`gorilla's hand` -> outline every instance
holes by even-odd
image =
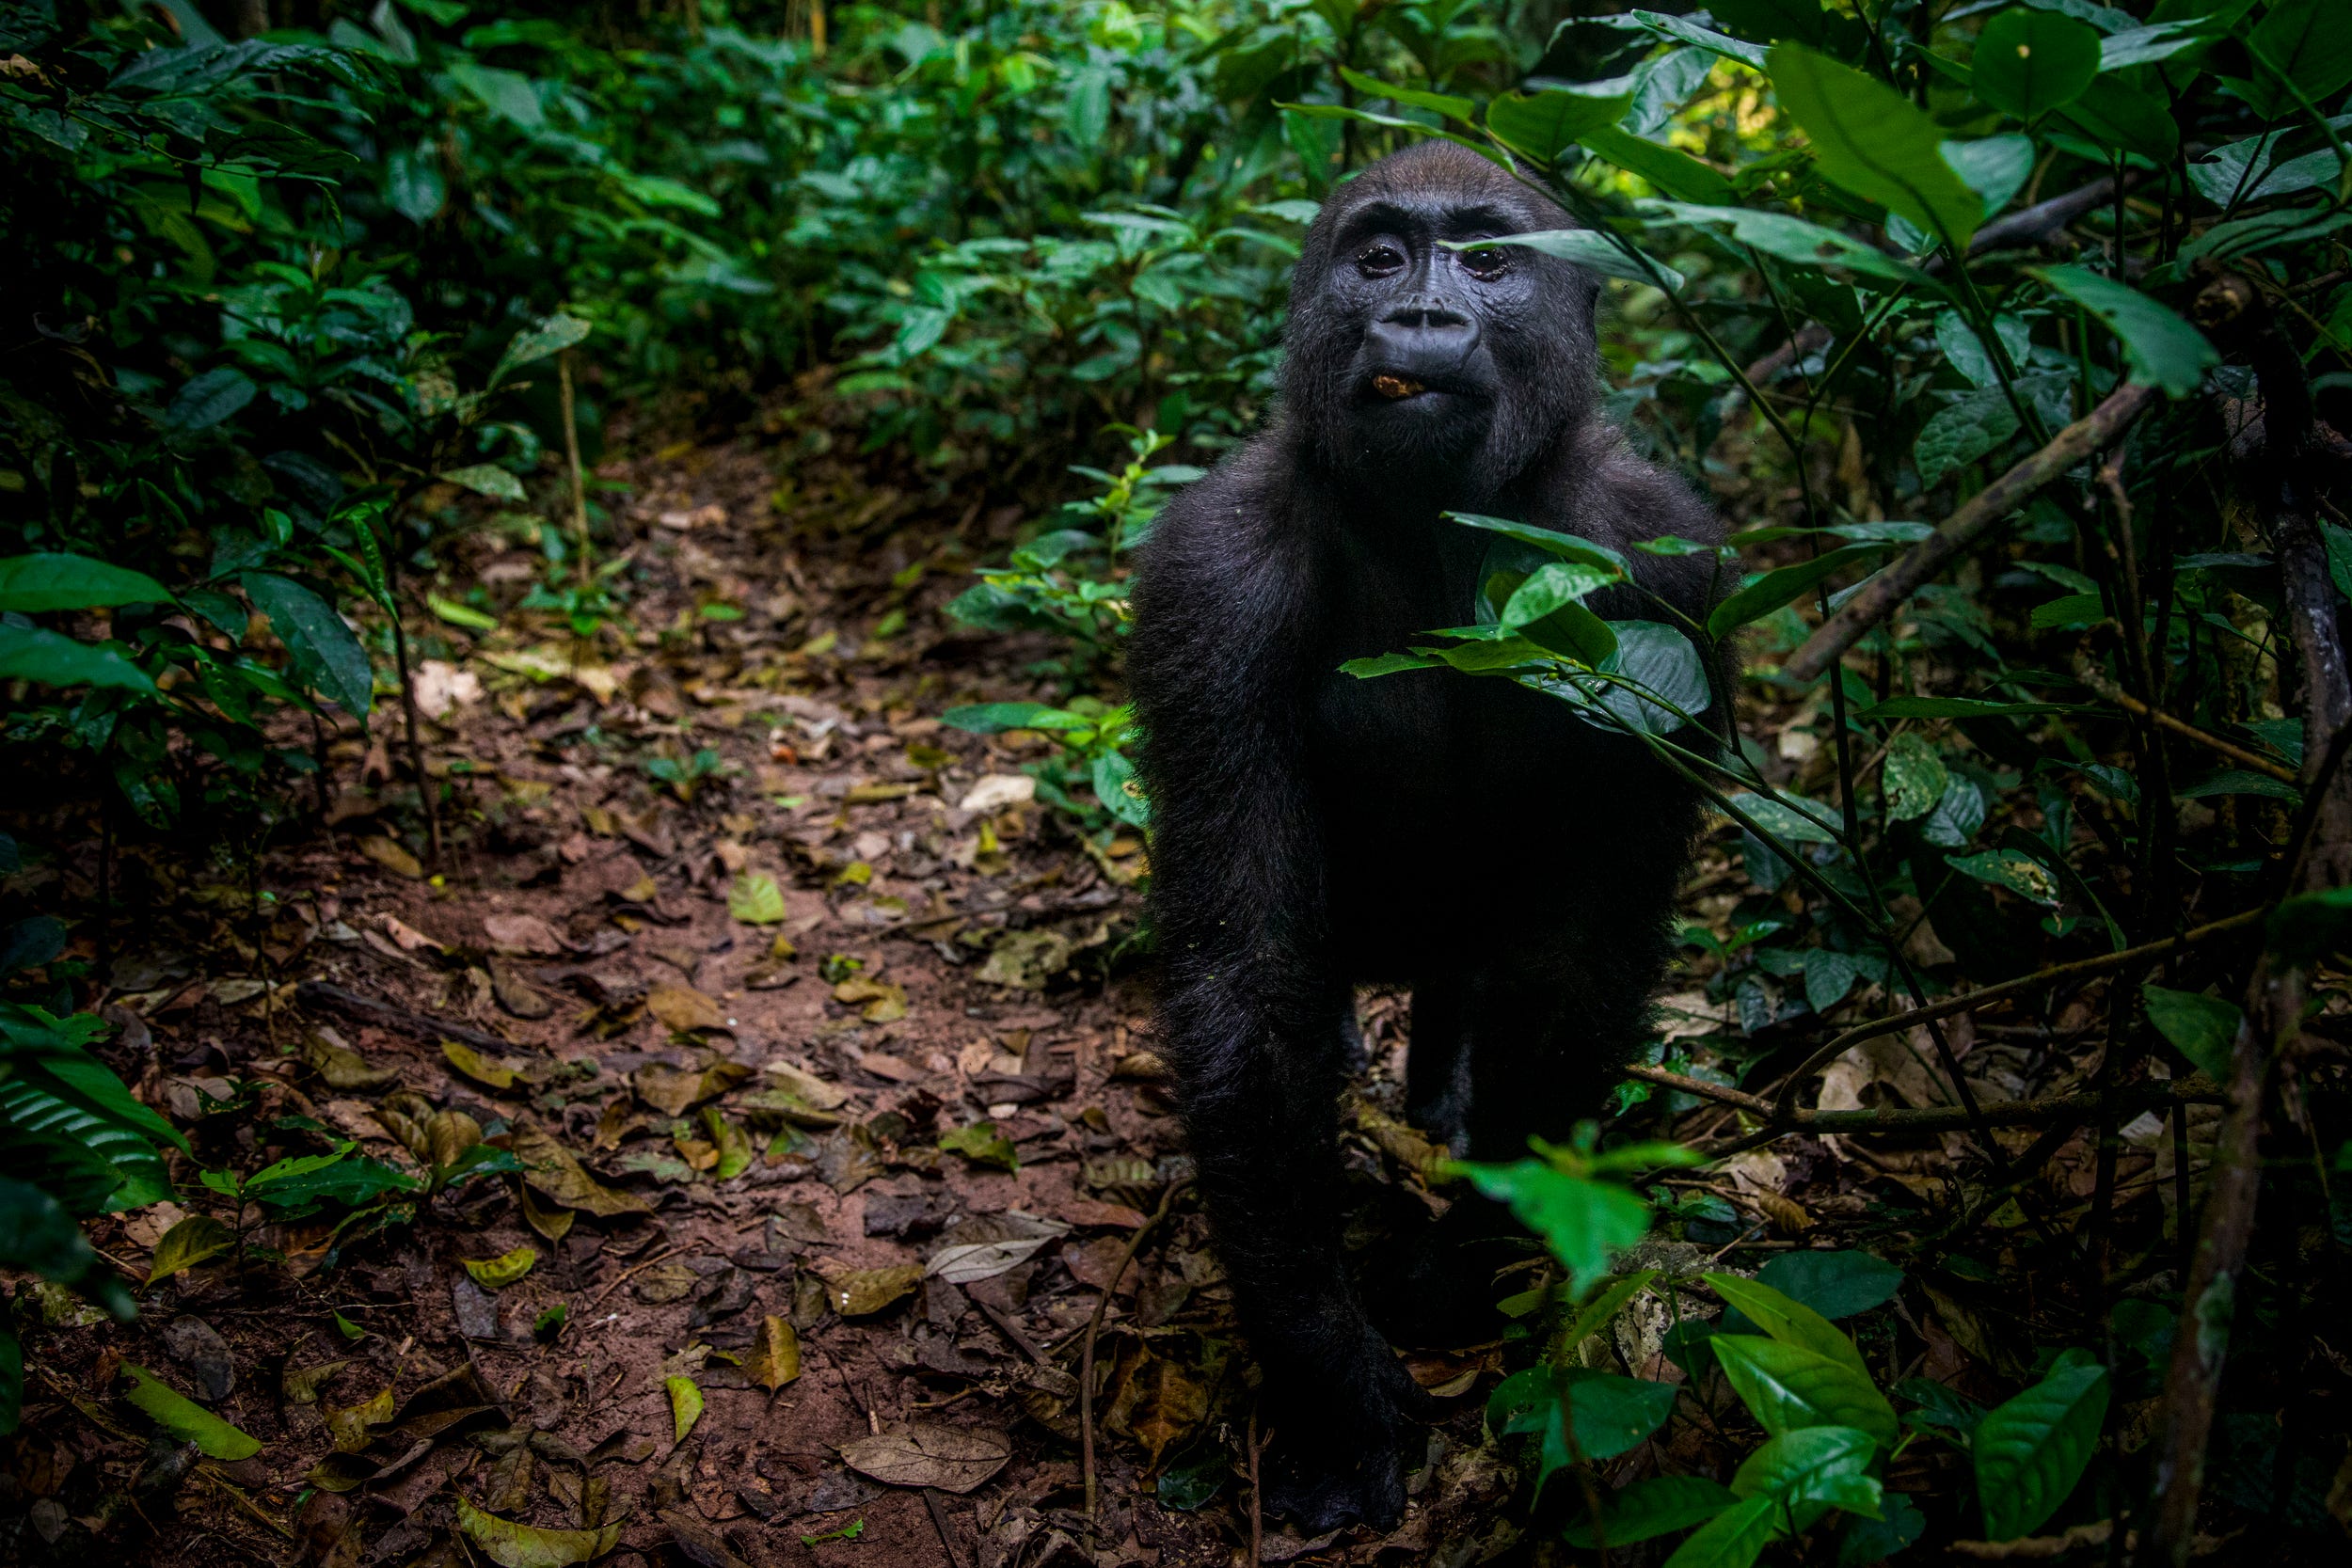
[[[1360,1522],[1380,1528],[1391,1528],[1401,1516],[1405,1501],[1403,1457],[1407,1447],[1422,1442],[1422,1423],[1435,1418],[1436,1403],[1412,1379],[1388,1345],[1365,1325],[1329,1368],[1330,1381],[1316,1386],[1295,1386],[1276,1391],[1270,1411],[1273,1437],[1264,1484],[1266,1513],[1289,1519],[1311,1536]]]

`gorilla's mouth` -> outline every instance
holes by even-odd
[[[1371,383],[1373,390],[1383,398],[1391,401],[1401,401],[1423,393],[1428,389],[1424,383],[1413,378],[1394,373],[1384,372],[1373,376]]]

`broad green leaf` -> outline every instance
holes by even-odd
[[[1516,1216],[1542,1238],[1568,1271],[1572,1286],[1581,1291],[1606,1273],[1611,1256],[1635,1245],[1648,1232],[1650,1206],[1620,1185],[1572,1177],[1541,1161],[1526,1159],[1505,1164],[1469,1164],[1460,1168],[1486,1196],[1508,1203]]]
[[[496,464],[483,463],[444,471],[438,477],[443,480],[489,498],[520,503],[527,499],[527,495],[518,478],[508,469]]]
[[[2026,717],[2081,711],[2076,705],[2041,703],[2007,703],[1985,699],[1940,697],[1898,697],[1861,710],[1855,717],[1871,723],[1904,719],[1968,719],[2008,717]]]
[[[1340,75],[1364,98],[1375,101],[1384,99],[1403,104],[1427,110],[1467,124],[1471,120],[1475,107],[1473,100],[1397,86],[1343,67]]]
[[[1629,575],[1624,557],[1612,548],[1576,535],[1517,521],[1475,514],[1450,512],[1443,515],[1451,520],[1503,536],[1559,558],[1614,569],[1621,574]]]
[[[1942,155],[1943,132],[1927,114],[1887,85],[1792,42],[1773,46],[1766,63],[1782,104],[1806,133],[1820,170],[1831,182],[1901,216],[1957,250],[1964,248],[1982,218],[1982,201]]]
[[[236,415],[258,395],[259,388],[245,372],[232,367],[221,367],[197,375],[182,386],[164,416],[164,426],[174,434],[186,435],[207,430]]]
[[[2106,36],[2102,40],[2099,69],[2103,73],[2159,61],[2206,41],[2202,27],[2202,19],[2194,17],[2131,28]]]
[[[1718,1333],[1708,1341],[1719,1363],[1753,1416],[1772,1435],[1814,1426],[1847,1426],[1860,1429],[1891,1451],[1899,1435],[1895,1411],[1867,1375],[1849,1363],[1794,1344],[1756,1336]]]
[[[1773,1255],[1758,1271],[1757,1280],[1829,1320],[1851,1317],[1892,1300],[1905,1275],[1900,1267],[1860,1250],[1804,1250]]]
[[[2187,397],[2196,391],[2207,371],[2220,362],[2220,356],[2200,331],[2169,308],[2124,283],[2077,265],[2026,269],[2043,283],[2078,303],[2122,341],[2136,381],[2155,385],[2174,398]]]
[[[1851,1427],[1822,1426],[1804,1428],[1776,1435],[1749,1455],[1739,1467],[1730,1485],[1733,1494],[1743,1498],[1762,1497],[1774,1499],[1789,1510],[1793,1526],[1799,1529],[1809,1528],[1829,1507],[1868,1518],[1880,1517],[1882,1486],[1870,1471],[1877,1459],[1877,1447],[1869,1433]]]
[[[2062,899],[2057,877],[2040,862],[2014,849],[1999,848],[1967,856],[1947,855],[1944,859],[1952,868],[1978,880],[2013,892],[2036,903],[2055,908]]]
[[[728,911],[736,921],[753,925],[777,924],[786,918],[787,909],[782,891],[774,877],[767,873],[746,871],[736,879],[728,892]]]
[[[1068,716],[1064,711],[1038,702],[1013,702],[964,705],[949,708],[941,714],[941,721],[949,727],[976,734],[993,734],[1018,729],[1066,727],[1057,721]]]
[[[1691,225],[1725,225],[1736,242],[1816,270],[1841,269],[1941,295],[1947,292],[1936,279],[1902,260],[1843,233],[1789,214],[1740,208],[1660,201],[1640,204],[1640,211],[1662,220]],[[1967,192],[1965,184],[1947,166],[1944,172],[1961,191]]]
[[[157,689],[152,678],[113,644],[87,644],[44,627],[0,625],[0,680],[24,680],[46,687],[64,689],[84,685],[124,689],[152,694]]]
[[[1823,802],[1810,800],[1781,791],[1778,800],[1745,792],[1729,797],[1732,804],[1773,838],[1788,843],[1835,843],[1842,823],[1836,809]]]
[[[1981,102],[2027,124],[2079,97],[2102,69],[2102,40],[2099,32],[2080,21],[2046,10],[2019,8],[2004,11],[1988,21],[1979,36],[1972,63],[1974,93]]]
[[[1673,626],[1647,621],[1605,623],[1615,641],[1613,655],[1599,663],[1594,675],[1545,673],[1520,676],[1521,683],[1559,697],[1584,711],[1580,716],[1600,728],[1628,728],[1641,734],[1664,736],[1685,726],[1684,713],[1695,718],[1707,712],[1713,699],[1704,661],[1688,637]]]
[[[1630,106],[1633,97],[1624,78],[1570,88],[1549,88],[1532,94],[1508,94],[1492,100],[1486,113],[1486,129],[1502,144],[1547,166],[1589,131],[1615,123]]]
[[[2140,155],[2159,164],[2170,163],[2179,149],[2179,124],[2164,96],[2129,85],[2121,78],[2102,75],[2076,99],[2058,110],[2059,116],[2098,141]]]
[[[674,1419],[675,1441],[682,1442],[700,1418],[704,1406],[704,1400],[700,1388],[690,1377],[673,1374],[665,1379],[665,1386]]]
[[[20,1063],[14,1076],[0,1083],[0,1132],[10,1143],[0,1147],[0,1173],[33,1180],[79,1215],[140,1208],[172,1196],[167,1173],[149,1136],[59,1089],[66,1088],[49,1071],[60,1063],[54,1057],[44,1064]]]
[[[1359,679],[1367,679],[1411,670],[1435,668],[1441,662],[1432,656],[1415,653],[1391,653],[1345,661],[1339,668],[1341,672]]]
[[[2271,949],[2291,962],[2310,964],[2339,951],[2352,949],[2352,888],[2340,888],[2299,895],[2282,902],[2267,922],[2266,938]]]
[[[543,1528],[504,1520],[485,1513],[461,1495],[455,1498],[458,1530],[499,1568],[572,1568],[611,1553],[617,1546],[621,1526],[616,1522],[593,1530]]]
[[[1098,800],[1113,816],[1132,826],[1147,828],[1150,824],[1150,807],[1133,763],[1124,755],[1116,752],[1106,752],[1095,757],[1090,779]]]
[[[1765,69],[1765,51],[1751,43],[1697,24],[1681,16],[1639,9],[1631,11],[1627,20],[1660,38],[1694,46],[1759,71]]]
[[[2265,119],[2291,116],[2297,112],[2296,95],[2288,91],[2280,77],[2291,83],[2303,100],[2320,105],[2352,81],[2352,28],[2347,28],[2340,0],[2278,0],[2246,39],[2249,50],[2260,61],[2246,97]]]
[[[521,1280],[531,1270],[538,1258],[535,1249],[526,1244],[496,1258],[487,1259],[460,1259],[464,1270],[478,1284],[489,1290],[499,1290]]]
[[[2002,210],[2023,189],[2031,175],[2035,161],[2034,143],[2026,135],[2010,134],[1968,140],[1947,140],[1940,145],[1943,157],[1980,197],[1983,214],[1989,217]]]
[[[2229,1083],[2235,1037],[2245,1019],[2242,1008],[2223,998],[2169,990],[2148,983],[2142,992],[2150,1022],[2200,1070],[2217,1083]]]
[[[1957,397],[1931,415],[1914,444],[1914,458],[1922,490],[1931,489],[1950,474],[2003,448],[2019,430],[2019,420],[2009,399],[1996,383]]]
[[[494,387],[511,371],[578,345],[587,338],[592,330],[591,324],[580,318],[559,312],[516,334],[502,355],[489,380]]]
[[[1723,1273],[1708,1273],[1701,1276],[1727,1305],[1737,1308],[1772,1338],[1844,1364],[1867,1382],[1869,1374],[1862,1357],[1848,1337],[1817,1312],[1757,1280]]]
[[[246,572],[239,579],[253,602],[266,613],[273,628],[290,651],[297,676],[356,718],[365,718],[373,704],[373,673],[363,646],[339,614],[312,591],[285,577],[264,572]]]
[[[1906,821],[1926,816],[1939,803],[1948,786],[1949,774],[1932,745],[1917,731],[1904,731],[1889,740],[1883,767],[1883,787],[1889,817],[1897,821]]]
[[[1553,230],[1506,236],[1477,243],[1516,245],[1565,260],[1600,275],[1648,284],[1662,283],[1668,290],[1678,290],[1685,280],[1680,273],[1653,260],[1648,270],[1625,253],[1619,245],[1592,230]]]
[[[1567,1416],[1575,1439],[1576,1451],[1591,1461],[1608,1460],[1631,1450],[1661,1427],[1672,1412],[1676,1397],[1676,1385],[1578,1369],[1562,1369]]]
[[[1738,1500],[1729,1489],[1709,1478],[1692,1476],[1663,1476],[1639,1481],[1605,1497],[1597,1533],[1589,1515],[1565,1528],[1562,1536],[1569,1544],[1590,1550],[1604,1537],[1613,1548],[1688,1528],[1715,1517]]]
[[[1875,543],[1847,546],[1807,561],[1770,571],[1718,604],[1709,614],[1706,627],[1710,638],[1720,639],[1797,599],[1827,578],[1851,567],[1876,562],[1896,550],[1894,546]]]
[[[1577,138],[1586,149],[1612,164],[1642,177],[1667,198],[1708,205],[1728,205],[1735,199],[1730,180],[1708,165],[1680,150],[1633,135],[1613,124],[1588,130]]]
[[[1540,622],[1564,606],[1579,604],[1587,595],[1623,580],[1623,573],[1583,562],[1557,562],[1540,567],[1522,581],[1500,609],[1499,624],[1507,630],[1517,631]]]
[[[444,622],[476,631],[496,631],[501,624],[496,617],[470,606],[428,593],[427,605],[436,616]]]
[[[2106,1369],[2081,1351],[2064,1352],[2042,1382],[1989,1412],[1977,1427],[1970,1445],[1987,1540],[2007,1541],[2030,1533],[2050,1517],[2070,1496],[2097,1449],[2111,1387]]]
[[[30,554],[0,560],[0,610],[34,614],[60,610],[170,602],[169,593],[145,574],[86,556],[55,552]]]
[[[1767,1547],[1783,1533],[1780,1522],[1783,1510],[1776,1498],[1761,1497],[1737,1500],[1687,1539],[1668,1560],[1664,1568],[1751,1568]]]
[[[248,1458],[261,1451],[262,1443],[167,1386],[143,1368],[124,1361],[119,1370],[134,1382],[124,1399],[146,1415],[161,1430],[179,1442],[193,1442],[206,1457],[232,1462]]]

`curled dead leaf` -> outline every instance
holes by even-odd
[[[568,1149],[535,1126],[524,1123],[509,1132],[509,1149],[526,1167],[525,1182],[560,1205],[603,1216],[651,1212],[648,1203],[633,1194],[607,1187],[595,1180]]]
[[[616,1522],[593,1530],[548,1529],[507,1521],[483,1512],[461,1495],[456,1499],[458,1528],[467,1539],[501,1568],[568,1568],[608,1554],[617,1545],[621,1527]]]
[[[675,1033],[686,1034],[701,1031],[723,1031],[733,1027],[733,1022],[717,1001],[694,988],[674,982],[664,982],[652,987],[645,999],[646,1008],[663,1024]]]
[[[718,1097],[751,1076],[750,1069],[734,1061],[719,1060],[698,1070],[680,1069],[657,1062],[643,1064],[630,1076],[637,1095],[650,1106],[671,1117],[682,1116],[699,1102]]]

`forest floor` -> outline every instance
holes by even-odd
[[[24,1560],[289,1561],[306,1564],[448,1562],[460,1503],[544,1530],[618,1524],[617,1563],[1221,1564],[1248,1558],[1249,1379],[1201,1218],[1187,1201],[1150,1223],[1186,1166],[1156,1071],[1140,967],[1119,951],[1136,929],[1139,843],[1091,846],[1024,792],[1022,741],[942,727],[952,703],[1059,695],[1030,672],[1046,644],[975,635],[939,611],[1019,514],[940,515],[830,459],[785,462],[769,442],[749,441],[605,467],[629,552],[631,635],[581,645],[511,608],[543,568],[493,526],[471,535],[446,595],[489,607],[501,629],[414,626],[429,767],[453,784],[437,875],[402,766],[397,700],[379,705],[371,739],[332,742],[317,813],[244,869],[126,848],[113,871],[117,906],[141,911],[78,950],[111,969],[109,1059],[193,1137],[203,1167],[244,1174],[340,1139],[411,1173],[481,1130],[536,1169],[453,1187],[393,1223],[337,1230],[339,1210],[289,1220],[207,1192],[174,1154],[185,1200],[97,1223],[93,1242],[135,1277],[182,1212],[211,1213],[249,1243],[153,1285],[136,1324],[109,1327],[61,1298],[29,1345],[34,1370],[13,1468],[34,1502]],[[1509,1486],[1476,1417],[1497,1354],[1417,1356],[1415,1374],[1456,1402],[1400,1531],[1303,1543],[1265,1523],[1264,1557],[1481,1556]],[[260,1453],[157,1492],[159,1457],[106,1414],[121,1364],[140,1365],[259,1440]],[[1375,1063],[1351,1144],[1357,1175],[1435,1207],[1418,1174],[1431,1149],[1380,1113],[1402,1071],[1401,1006],[1366,999]],[[1088,1520],[1077,1378],[1104,1290],[1098,1506]],[[536,1261],[500,1289],[466,1266],[528,1249]],[[91,890],[96,843],[60,858],[66,894]],[[685,1436],[671,1391],[684,1377],[703,1402]]]

